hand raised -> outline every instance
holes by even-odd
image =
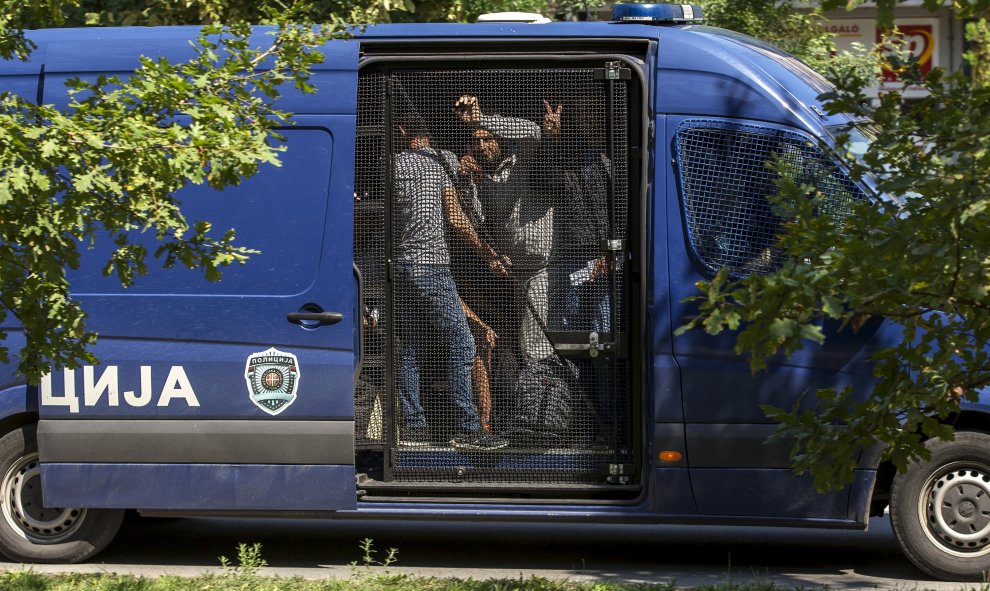
[[[543,132],[550,135],[559,135],[561,130],[561,117],[563,110],[562,104],[558,104],[555,109],[545,98],[543,102],[545,112],[542,126]]]
[[[454,110],[460,119],[466,123],[477,125],[480,121],[482,113],[480,107],[479,99],[475,96],[471,95],[463,95],[454,103]]]

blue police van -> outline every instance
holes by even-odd
[[[807,478],[792,474],[787,442],[765,443],[775,428],[759,406],[814,408],[817,388],[871,389],[871,352],[900,338],[896,329],[877,321],[852,334],[831,328],[825,345],[808,347],[755,376],[734,352],[732,335],[672,334],[691,314],[695,283],[726,266],[735,276],[772,271],[782,260],[774,239],[782,223],[764,197],[775,192],[775,174],[764,165],[776,153],[832,201],[828,215],[841,216],[850,203],[873,195],[850,177],[830,146],[851,118],[827,113],[818,98],[831,85],[798,60],[750,37],[700,25],[700,9],[687,5],[617,5],[613,22],[512,22],[512,14],[479,24],[376,25],[323,47],[326,59],[314,72],[317,94],[285,94],[278,106],[295,114],[284,135],[284,163],[220,193],[197,187],[181,193],[186,217],[237,229],[240,243],[261,252],[214,284],[184,269],[154,270],[126,290],[100,274],[112,244],[94,244],[70,280],[100,339],[93,349],[101,364],[53,371],[34,385],[15,377],[13,365],[0,367],[0,553],[17,562],[76,562],[93,556],[111,542],[128,508],[150,515],[279,516],[519,520],[626,523],[760,524],[861,529],[888,509],[898,540],[910,560],[936,578],[979,578],[990,565],[990,405],[967,403],[955,419],[956,441],[929,441],[932,458],[899,473],[874,450],[863,451],[850,487],[818,495]],[[121,28],[37,31],[32,61],[0,64],[0,88],[65,107],[67,78],[130,73],[142,55],[187,59],[195,28]],[[26,336],[11,317],[3,327],[11,351],[18,351]]]

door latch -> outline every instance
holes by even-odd
[[[598,332],[593,331],[589,335],[588,353],[590,357],[594,358],[599,356],[600,352],[604,351],[606,346],[602,343],[600,343]]]

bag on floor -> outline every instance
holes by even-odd
[[[567,445],[573,441],[572,420],[575,408],[575,390],[578,389],[575,368],[570,362],[552,357],[525,363],[521,369],[515,388],[515,411],[508,423],[508,431],[504,434],[517,446],[541,446],[550,447]]]

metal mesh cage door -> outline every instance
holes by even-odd
[[[363,119],[380,122],[384,147],[364,150],[359,130],[359,158],[369,158],[365,172],[356,175],[382,191],[382,249],[372,246],[384,270],[385,313],[375,325],[385,334],[382,385],[389,394],[380,437],[387,445],[386,477],[405,481],[603,484],[616,464],[630,463],[631,424],[625,347],[626,299],[625,255],[628,200],[628,82],[614,62],[601,67],[529,68],[396,69],[362,75],[362,89],[384,101],[359,99],[359,108],[380,111]],[[358,423],[375,425],[373,418]]]
[[[385,411],[389,408],[386,375],[386,335],[388,326],[385,311],[386,298],[385,213],[386,144],[384,103],[385,99],[385,78],[381,71],[362,71],[359,77],[356,125],[354,212],[354,263],[360,275],[361,346],[361,371],[355,384],[355,448],[381,448],[387,435]]]

